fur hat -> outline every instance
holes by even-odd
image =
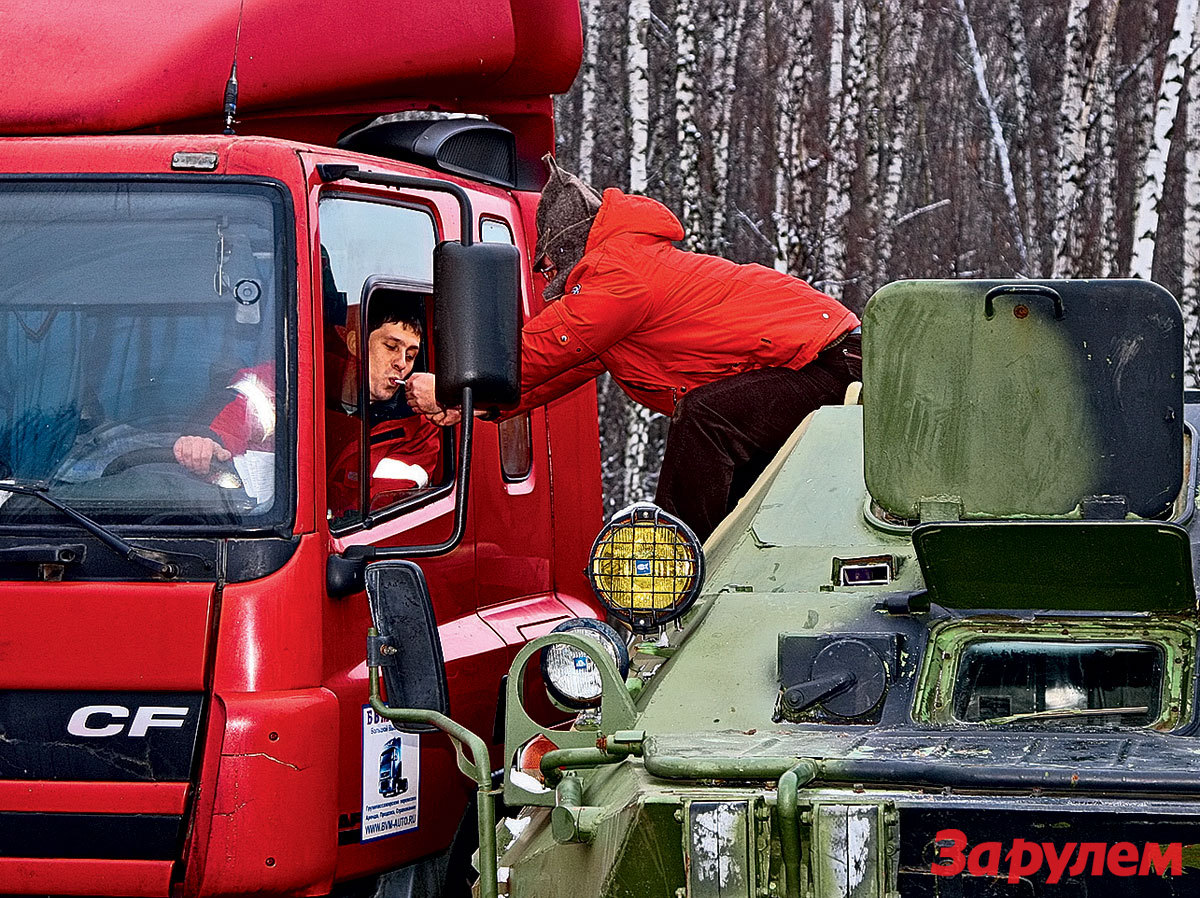
[[[577,177],[559,168],[551,155],[547,154],[543,159],[550,174],[536,209],[537,243],[535,249],[535,262],[548,255],[557,270],[555,277],[548,283],[543,293],[545,299],[552,299],[562,295],[568,275],[583,257],[591,225],[601,205],[601,196]]]

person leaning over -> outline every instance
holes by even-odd
[[[550,175],[537,207],[536,267],[548,280],[543,296],[550,304],[522,327],[522,401],[507,417],[558,398],[606,370],[633,400],[672,418],[654,502],[685,521],[703,541],[803,419],[819,405],[842,401],[847,385],[861,377],[860,321],[853,312],[803,281],[756,264],[740,265],[719,257],[684,251],[671,245],[685,236],[678,219],[658,201],[609,188],[601,195],[546,157]],[[406,386],[409,405],[427,416],[445,412],[435,399],[433,375],[413,375]]]

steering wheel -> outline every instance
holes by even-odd
[[[180,473],[224,489],[244,489],[243,481],[231,463],[214,461],[213,466],[208,474],[198,474],[177,463],[172,447],[145,447],[125,452],[112,459],[101,473],[101,477],[113,476],[139,466],[154,464],[169,464],[178,469]]]
[[[109,462],[101,473],[101,478],[119,474],[134,467],[151,464],[177,464],[172,447],[145,447],[127,451],[117,456]]]

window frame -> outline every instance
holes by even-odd
[[[1163,659],[1159,710],[1148,724],[1130,730],[1172,732],[1190,724],[1194,713],[1194,691],[1196,626],[1188,621],[1106,618],[1036,618],[1031,621],[1009,621],[968,617],[937,624],[930,632],[913,696],[912,717],[917,724],[997,731],[1030,726],[1025,722],[998,725],[961,720],[954,715],[956,690],[966,649],[976,643],[1001,641],[1028,642],[1126,643],[1132,645],[1148,645],[1160,649]],[[1052,732],[1059,729],[1105,731],[1112,729],[1065,719],[1055,719],[1036,724],[1039,732]]]
[[[326,519],[331,535],[339,537],[370,530],[452,494],[458,467],[455,428],[441,428],[442,481],[435,486],[415,489],[412,496],[392,502],[377,510],[370,509],[370,425],[365,410],[369,404],[364,401],[367,386],[365,376],[367,361],[365,353],[360,352],[355,361],[358,369],[359,407],[354,414],[358,425],[358,462],[359,492],[354,508],[355,516],[339,524],[331,518],[327,490]],[[357,314],[359,333],[365,332],[368,305],[372,292],[385,290],[428,295],[432,304],[432,283],[397,274],[369,274],[363,283],[356,304],[347,303],[347,315]],[[442,238],[437,217],[429,207],[419,203],[343,189],[322,191],[317,200],[317,221],[318,245],[323,245],[320,210],[322,203],[331,200],[340,200],[415,211],[429,218],[435,248]],[[431,337],[432,305],[427,305],[425,312],[425,331],[422,348],[431,372],[436,362]],[[324,475],[328,484],[330,462],[327,427],[323,449]],[[329,397],[325,396],[322,404],[327,423],[330,411]],[[322,358],[327,364],[329,348],[322,337]]]

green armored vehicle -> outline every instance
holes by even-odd
[[[1182,316],[1173,297],[1152,283],[1129,281],[917,281],[892,284],[876,294],[865,311],[863,403],[821,409],[809,418],[702,551],[685,528],[650,505],[632,506],[608,524],[592,551],[591,578],[617,629],[580,620],[529,644],[512,665],[507,691],[504,802],[521,812],[500,824],[499,870],[491,869],[488,801],[482,801],[481,891],[521,896],[596,896],[886,898],[896,896],[1200,895],[1200,739],[1197,735],[1197,597],[1194,583],[1197,405],[1184,405]],[[555,724],[543,694],[577,714],[571,727]],[[472,774],[487,795],[486,759],[476,756]]]

